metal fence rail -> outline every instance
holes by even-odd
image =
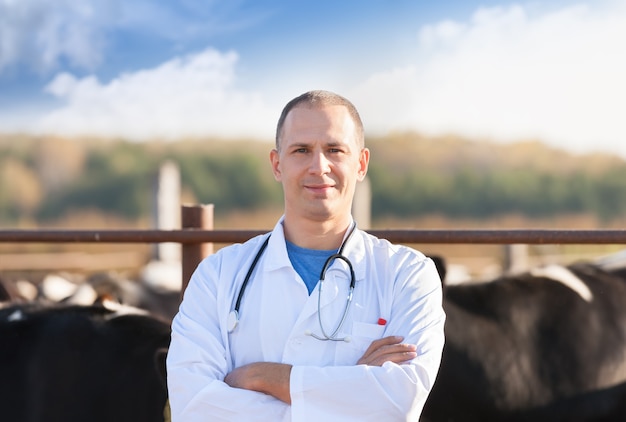
[[[182,244],[182,277],[184,290],[193,271],[203,258],[212,252],[214,243],[240,243],[269,230],[213,230],[213,207],[209,205],[182,205],[181,210],[182,224],[183,230],[60,230],[38,229],[0,229],[0,243],[165,243],[170,242]],[[412,244],[500,244],[504,245],[525,244],[626,244],[626,230],[569,230],[533,229],[449,230],[389,229],[387,230],[367,230],[372,234],[395,243]]]
[[[626,244],[626,230],[563,230],[541,229],[495,229],[481,230],[465,229],[453,230],[389,229],[367,230],[367,232],[395,243],[422,244]],[[4,229],[0,231],[0,243],[154,243],[171,242],[183,244],[214,243],[234,243],[246,241],[254,236],[267,232],[267,230],[215,230],[193,229],[170,230],[34,230]]]

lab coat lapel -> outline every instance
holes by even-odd
[[[276,308],[260,319],[268,319],[267,324],[276,323],[276,315],[280,314],[295,322],[288,337],[301,334],[308,330],[314,329],[318,332],[318,297],[320,300],[320,307],[325,326],[330,330],[334,328],[344,309],[350,283],[350,274],[348,266],[344,261],[337,259],[328,267],[320,298],[319,291],[319,283],[303,304],[300,296],[299,283],[287,284],[282,286],[274,286],[284,290],[267,289],[265,293]],[[281,219],[274,228],[266,254],[267,258],[265,270],[274,277],[284,273],[291,266],[286,252],[284,234]],[[367,235],[357,230],[347,243],[343,254],[350,259],[354,268],[358,288],[358,283],[365,278],[366,269],[363,261],[365,256],[363,236]],[[272,345],[264,344],[262,349],[275,350],[276,342]],[[279,280],[275,278],[266,282],[272,283]],[[280,339],[279,343],[288,339]],[[282,323],[290,324],[287,320]],[[294,312],[299,314],[296,318]]]
[[[345,272],[341,268],[338,262],[332,264],[327,272],[320,297],[320,282],[316,287],[309,297],[294,327],[295,331],[304,331],[299,325],[304,324],[309,328],[314,320],[314,326],[317,326],[318,299],[319,301],[319,306],[326,320],[326,315],[330,315],[333,313],[327,310],[333,308],[332,304],[342,296],[339,291],[343,291],[342,285],[349,285],[349,277],[347,277]]]
[[[366,255],[364,238],[367,234],[358,230],[356,230],[351,239],[346,244],[344,250],[344,254],[350,261],[353,267],[355,274],[355,279],[357,283],[355,288],[358,288],[358,283],[365,279],[367,268],[365,259]],[[346,264],[345,270],[349,271]]]
[[[323,286],[320,304],[320,309],[328,308],[332,304],[338,301],[342,302],[332,308],[343,312],[343,311],[349,288],[350,282],[350,271],[346,262],[340,259],[337,259],[329,266]],[[365,254],[365,243],[363,237],[368,235],[356,229],[354,234],[346,243],[343,253],[352,263],[355,275],[357,289],[359,282],[365,279],[366,269],[364,260]],[[296,326],[305,322],[313,316],[317,319],[319,288],[319,283],[310,296],[298,320]],[[322,311],[324,320],[329,319],[331,324],[336,322],[332,319],[335,312],[326,312]]]

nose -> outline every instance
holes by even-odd
[[[309,171],[313,174],[325,174],[330,172],[330,161],[323,152],[318,152],[320,153],[312,154],[311,163],[310,161]]]

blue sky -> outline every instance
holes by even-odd
[[[285,1],[271,0],[54,0],[0,0],[0,132],[27,132],[41,134],[117,136],[133,139],[178,139],[191,136],[252,137],[270,141],[280,109],[291,98],[309,89],[329,89],[350,97],[360,110],[369,134],[380,135],[395,131],[414,130],[430,135],[449,134],[505,142],[534,139],[574,151],[602,150],[626,155],[626,33],[626,3],[622,0],[538,0],[522,2],[458,0]]]

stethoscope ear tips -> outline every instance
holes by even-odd
[[[238,311],[234,310],[229,313],[227,321],[227,328],[229,333],[232,333],[237,326],[238,324]]]

